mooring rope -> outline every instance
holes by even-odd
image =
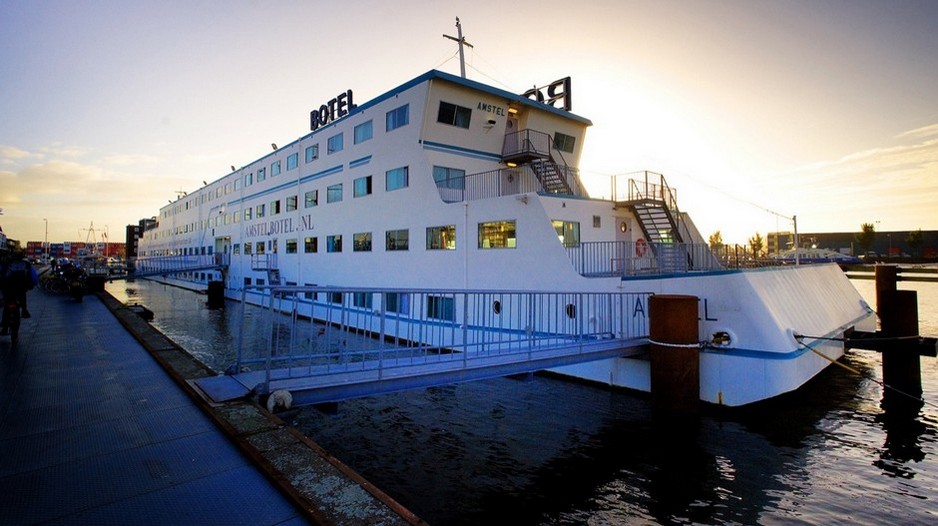
[[[707,342],[701,342],[686,344],[682,344],[661,342],[648,338],[648,342],[653,345],[664,347],[677,348],[701,348],[705,346]]]
[[[799,344],[809,350],[833,364],[842,368],[863,378],[870,380],[884,388],[900,394],[913,400],[938,409],[938,404],[931,403],[923,398],[905,392],[859,370],[846,364],[842,363],[807,345],[801,339],[808,338],[822,340],[843,341],[843,338],[831,338],[815,337],[800,335],[794,335]]]

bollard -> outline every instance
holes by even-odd
[[[655,407],[669,412],[686,413],[697,413],[700,403],[699,358],[698,298],[694,296],[678,295],[652,295],[649,300],[649,315],[651,350],[651,394]]]
[[[220,281],[210,281],[208,284],[208,304],[209,308],[219,308],[224,307],[225,298],[224,293],[224,282]]]

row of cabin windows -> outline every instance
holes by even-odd
[[[386,112],[386,133],[409,124],[409,103]],[[367,141],[373,138],[373,120],[357,125],[353,130],[353,140],[356,145]],[[330,137],[326,140],[327,154],[337,153],[344,149],[344,134],[340,133]],[[246,187],[266,180],[268,176],[267,167],[263,167],[244,176],[243,180]],[[304,151],[305,163],[310,163],[319,159],[319,144],[317,143],[306,147]],[[298,168],[298,153],[291,153],[286,160],[286,171]],[[269,177],[275,177],[281,173],[281,160],[275,160],[269,166]],[[240,179],[235,182],[235,190],[240,189]],[[229,189],[226,188],[225,193],[229,193]]]
[[[516,248],[516,224],[514,220],[499,221],[483,222],[478,224],[478,249]],[[456,250],[456,225],[426,227],[426,250]],[[580,222],[555,220],[551,222],[563,246],[577,246],[580,242]],[[409,251],[409,229],[398,229],[385,231],[385,251]],[[372,252],[373,233],[369,232],[352,234],[352,248],[354,252]],[[337,234],[326,236],[326,252],[334,253],[343,251],[342,235]],[[303,241],[303,253],[319,253],[319,237],[305,237]],[[286,239],[285,250],[287,254],[294,254],[299,252],[298,239]],[[253,244],[257,254],[263,254],[265,250],[265,241],[259,241]],[[249,256],[252,252],[252,242],[244,243],[244,253]],[[275,253],[276,247],[269,239],[266,244]],[[240,247],[237,243],[234,247],[234,254],[240,254]]]

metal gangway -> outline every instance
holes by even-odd
[[[225,374],[193,382],[214,402],[289,390],[294,405],[308,405],[453,383],[526,373],[647,352],[649,293],[597,293],[370,289],[366,288],[295,287],[245,287],[242,302],[262,303],[264,320],[259,326],[265,340],[263,344],[242,328],[236,361]]]
[[[228,268],[230,261],[230,255],[222,253],[203,255],[178,255],[156,256],[141,258],[136,258],[121,272],[115,273],[109,272],[107,268],[99,269],[86,265],[86,271],[90,275],[101,275],[105,280],[130,279],[172,275],[198,271],[215,270],[223,271]]]

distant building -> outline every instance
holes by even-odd
[[[799,233],[799,240],[802,247],[813,245],[822,248],[833,250],[844,254],[880,258],[921,258],[931,260],[938,259],[938,231],[932,230],[922,230],[923,244],[914,250],[907,244],[910,231],[875,232],[873,243],[867,252],[856,240],[858,232],[824,233]],[[790,232],[771,232],[766,235],[768,255],[774,255],[781,251],[792,247],[794,243],[794,234]]]
[[[48,249],[43,241],[28,241],[25,251],[27,257],[31,259],[40,259],[45,253],[54,258],[74,258],[88,254],[98,254],[108,257],[113,257],[121,259],[125,257],[125,243],[119,242],[85,242],[69,241],[58,243],[48,243]]]

